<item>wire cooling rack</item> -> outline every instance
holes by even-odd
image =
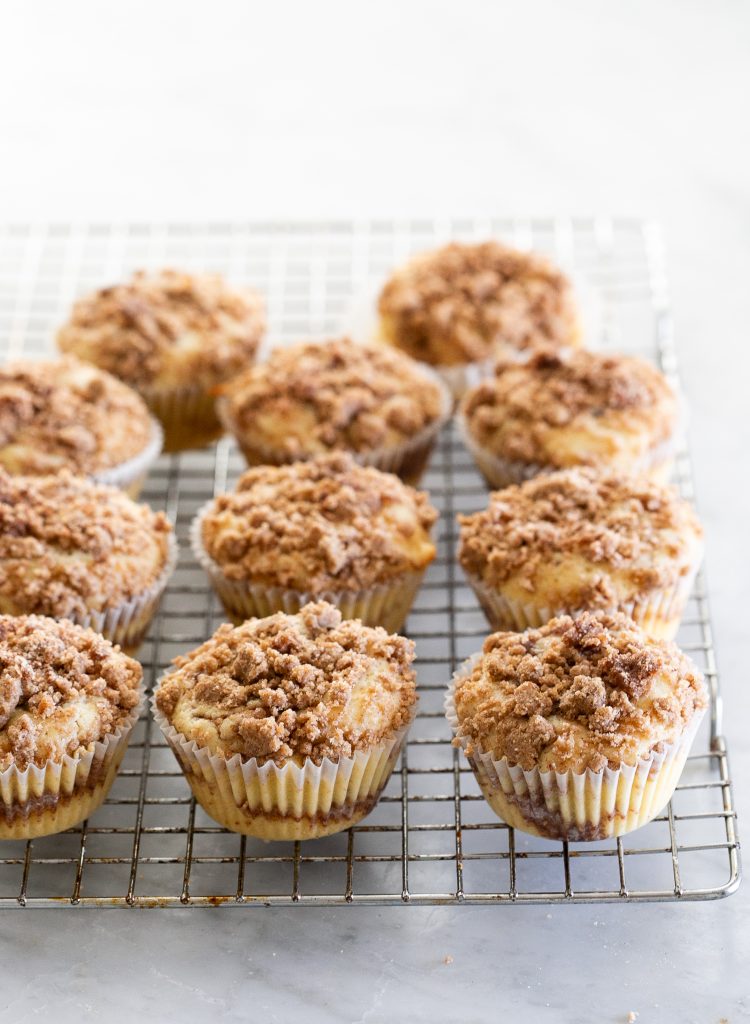
[[[708,677],[713,705],[670,806],[657,820],[618,841],[569,844],[536,839],[508,828],[488,808],[466,763],[452,746],[442,709],[444,688],[457,664],[480,647],[488,627],[454,560],[455,514],[483,507],[487,491],[451,426],[446,427],[423,483],[441,512],[438,554],[408,622],[407,632],[417,643],[420,708],[402,759],[376,809],[360,825],[336,836],[303,843],[263,843],[219,829],[196,805],[172,755],[147,716],[140,721],[107,803],[82,827],[31,842],[0,842],[0,906],[245,907],[269,905],[516,903],[701,900],[729,895],[740,882],[739,851],[705,583],[699,576],[678,639]],[[168,265],[221,271],[233,280],[251,282],[268,296],[271,339],[278,343],[337,332],[346,323],[354,302],[409,253],[454,238],[477,239],[494,236],[549,252],[586,280],[597,311],[590,344],[650,356],[672,377],[677,371],[659,231],[653,224],[630,220],[495,220],[341,223],[10,227],[0,232],[0,342],[5,358],[52,351],[54,331],[78,293],[119,279],[136,267]],[[206,639],[222,619],[221,611],[187,545],[188,526],[196,509],[243,471],[235,445],[225,439],[210,450],[160,458],[143,497],[173,520],[183,547],[179,565],[140,657],[150,686],[174,657]],[[689,457],[679,456],[677,474],[684,495],[692,497]]]

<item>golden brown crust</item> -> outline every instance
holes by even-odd
[[[637,357],[579,350],[563,356],[541,351],[524,364],[498,363],[495,377],[485,380],[468,393],[462,404],[462,414],[471,437],[482,447],[504,459],[554,468],[585,464],[614,466],[627,470],[674,436],[678,413],[676,396],[662,374],[648,362]]]
[[[290,759],[310,758],[316,763],[366,750],[390,737],[408,724],[416,698],[413,642],[353,620],[342,621],[340,612],[328,603],[307,604],[296,616],[279,613],[264,619],[252,619],[237,627],[221,626],[210,640],[194,651],[174,660],[176,668],[163,678],[156,692],[156,705],[179,733],[215,754],[229,758],[234,755],[282,764]]]
[[[378,344],[356,344],[346,337],[323,342],[310,342],[274,350],[268,360],[232,381],[224,391],[228,422],[240,439],[281,452],[288,461],[342,448],[359,454],[402,444],[424,429],[439,421],[445,412],[445,395],[439,384],[405,356]]]
[[[11,473],[35,475],[55,473],[64,467],[84,475],[92,475],[106,471],[142,453],[151,441],[153,429],[152,420],[142,399],[124,384],[105,372],[71,357],[39,362],[17,362],[0,368],[0,464]]]
[[[485,641],[483,653],[471,672],[457,681],[454,699],[460,735],[468,741],[467,752],[471,757],[473,744],[497,759],[504,758],[528,771],[532,769],[580,772],[637,763],[662,745],[677,741],[707,703],[705,684],[699,671],[672,642],[651,640],[627,616],[585,612],[575,617],[563,616],[524,633],[495,633]]]
[[[164,515],[134,502],[116,488],[98,485],[64,471],[53,477],[12,477],[0,468],[0,609],[13,614],[37,614],[55,617],[69,617],[114,607],[138,595],[152,585],[167,566],[171,528]]]
[[[70,623],[37,616],[0,616],[0,771],[14,765],[21,771],[33,764],[43,766],[48,760],[60,761],[64,755],[79,756],[122,726],[140,700],[141,666],[95,632]]]
[[[502,354],[517,354],[541,344],[554,347],[578,344],[578,320],[571,287],[566,277],[539,254],[520,251],[494,241],[477,244],[451,243],[439,249],[419,255],[394,273],[383,289],[378,304],[386,339],[415,358],[436,365],[450,365],[486,360]]]
[[[245,369],[255,356],[265,327],[264,305],[260,296],[250,289],[232,289],[216,274],[192,274],[170,269],[155,272],[137,271],[128,282],[101,289],[79,300],[75,305],[69,320],[58,332],[58,345],[62,351],[71,353],[104,369],[138,389],[199,385],[209,388],[225,381]]]
[[[316,595],[333,590],[359,590],[426,566],[436,554],[428,532],[438,516],[424,492],[418,492],[390,474],[357,465],[349,454],[338,453],[282,467],[266,466],[249,470],[240,479],[235,493],[217,496],[202,518],[201,538],[205,550],[228,578],[281,587]]]
[[[460,531],[459,561],[467,572],[499,590],[510,585],[544,603],[567,608],[611,608],[657,589],[672,587],[694,570],[701,547],[702,529],[692,508],[671,488],[642,479],[599,473],[590,469],[574,469],[547,474],[492,494],[487,508],[471,515],[459,515]]]

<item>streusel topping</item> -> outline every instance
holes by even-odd
[[[458,680],[455,690],[455,704],[460,736],[468,740],[467,753],[471,757],[474,744],[497,759],[504,757],[525,769],[584,772],[633,763],[677,740],[707,704],[706,688],[699,670],[672,642],[651,640],[625,615],[583,613],[576,617],[562,616],[539,628],[520,633],[496,633],[486,639],[482,656],[468,675]]]
[[[170,525],[162,513],[154,513],[147,505],[137,504],[117,489],[96,484],[65,471],[53,477],[13,477],[0,468],[0,611],[16,614],[32,613],[64,618],[115,606],[146,590],[165,569],[169,550]]]
[[[426,493],[418,492],[390,474],[360,466],[346,453],[336,453],[281,467],[267,466],[251,469],[239,479],[236,492],[217,497],[202,518],[201,539],[206,552],[230,579],[250,581],[317,594],[327,590],[357,590],[428,565],[436,553],[428,532],[438,516]]]
[[[230,288],[219,274],[191,274],[170,268],[155,272],[138,271],[128,282],[101,289],[75,303],[70,319],[57,334],[59,347],[101,367],[139,389],[155,385],[170,386],[200,382],[203,387],[215,386],[243,370],[254,358],[265,327],[264,305],[259,295],[250,289]]]
[[[481,382],[464,398],[462,413],[472,438],[485,448],[508,459],[559,467],[581,464],[622,464],[641,457],[672,437],[676,427],[678,410],[676,396],[663,375],[651,364],[637,357],[576,350],[565,356],[541,351],[524,364],[498,363],[495,377]]]
[[[274,350],[268,360],[232,381],[226,388],[227,420],[241,439],[246,433],[248,441],[269,445],[291,460],[341,448],[359,453],[403,443],[447,414],[445,390],[407,357],[378,344],[356,344],[346,337],[323,342],[310,342]]]
[[[143,452],[151,440],[153,428],[151,418],[142,399],[125,384],[99,369],[70,356],[52,361],[12,363],[0,368],[0,464],[11,473],[48,474],[67,468],[84,475],[90,475],[110,469]]]
[[[413,642],[380,629],[367,627],[357,620],[342,621],[340,612],[328,603],[307,604],[296,616],[279,613],[263,619],[251,619],[237,627],[222,625],[210,640],[194,651],[174,660],[176,668],[164,677],[156,693],[156,705],[181,735],[223,757],[257,758],[259,762],[313,759],[314,763],[351,755],[357,750],[369,749],[408,725],[416,699]]]
[[[22,771],[32,764],[43,766],[48,760],[59,761],[66,755],[81,756],[122,725],[139,702],[142,670],[140,665],[98,634],[70,623],[37,616],[0,616],[0,771],[14,765]]]
[[[561,272],[538,254],[520,251],[494,241],[477,244],[451,243],[439,249],[419,255],[394,273],[381,292],[379,308],[386,339],[416,358],[439,366],[486,360],[502,354],[523,352],[541,343],[554,347],[578,344],[578,321],[570,283]]]
[[[568,608],[614,608],[624,600],[657,588],[671,587],[694,570],[703,532],[693,509],[671,488],[642,479],[610,474],[600,475],[592,469],[573,469],[545,475],[491,494],[487,508],[474,514],[459,516],[460,530],[459,561],[467,572],[493,586],[505,588],[511,581],[522,594],[544,595]]]

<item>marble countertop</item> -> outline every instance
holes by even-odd
[[[462,3],[385,0],[369,7],[329,1],[250,6],[225,0],[97,5],[91,0],[6,7],[0,80],[7,98],[0,120],[5,156],[0,166],[0,211],[4,220],[183,220],[511,214],[629,214],[657,217],[665,225],[671,286],[685,387],[692,405],[691,436],[699,502],[708,533],[708,569],[740,824],[750,819],[750,743],[742,714],[750,713],[745,666],[747,569],[744,545],[750,493],[747,470],[750,291],[747,287],[750,158],[745,99],[750,88],[750,8],[734,0],[668,0],[605,6],[592,0]],[[750,928],[746,890],[720,903],[684,905],[225,911],[8,913],[0,931],[0,1022],[112,1020],[202,1021],[207,1017],[334,1022],[437,1021],[625,1022],[632,1010],[640,1022],[736,1023],[750,1018]]]

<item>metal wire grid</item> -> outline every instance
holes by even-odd
[[[122,768],[105,805],[83,827],[28,843],[7,842],[0,851],[0,906],[54,906],[186,907],[275,905],[513,903],[699,900],[729,895],[740,882],[739,852],[705,582],[698,580],[678,639],[708,677],[713,699],[710,719],[699,736],[673,802],[655,822],[621,840],[586,844],[555,843],[516,833],[494,817],[451,741],[441,708],[445,685],[457,664],[480,646],[488,627],[454,560],[455,513],[482,507],[487,491],[450,425],[444,432],[424,482],[441,513],[437,559],[416,602],[406,632],[417,641],[420,708],[404,754],[378,806],[362,824],[340,835],[303,843],[263,843],[221,830],[196,806],[172,756],[147,715],[139,722]],[[0,234],[0,341],[6,356],[49,352],[54,330],[77,293],[118,278],[138,266],[176,265],[220,270],[232,279],[252,281],[267,294],[270,308],[270,336],[276,343],[336,331],[349,316],[353,297],[369,288],[410,252],[454,237],[476,239],[494,235],[547,251],[584,276],[595,299],[594,345],[650,355],[673,377],[677,371],[658,229],[648,222],[600,220],[507,220],[385,223],[10,227]],[[144,496],[174,520],[183,547],[179,566],[141,655],[149,686],[175,655],[197,645],[222,621],[219,606],[187,548],[187,532],[193,513],[207,498],[231,484],[243,467],[235,447],[225,439],[212,450],[160,458]],[[677,475],[684,494],[692,498],[689,457],[680,455]]]

